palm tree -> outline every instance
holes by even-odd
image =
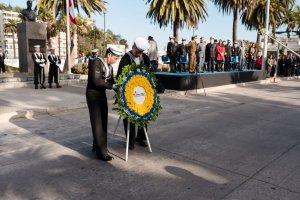
[[[55,20],[60,21],[59,26],[63,29],[60,25],[62,24],[66,24],[65,16],[66,14],[66,0],[55,0],[57,1],[49,0],[39,0],[37,4],[36,8],[39,9],[43,7],[49,10],[53,13]],[[80,8],[84,11],[86,15],[90,17],[91,13],[97,12],[101,14],[101,13],[106,12],[105,4],[105,0],[79,0],[75,1],[72,2],[74,2],[74,6],[78,11],[79,13],[79,8]],[[74,30],[80,31],[81,24],[79,27],[74,27],[74,25],[71,25],[71,30],[76,31]],[[69,65],[65,61],[64,72],[68,72]],[[71,53],[75,44],[71,44]],[[74,36],[74,32],[72,32],[71,37]]]
[[[259,49],[259,47],[261,34],[261,30],[264,28],[265,24],[265,17],[266,0],[259,0],[254,8],[250,9],[249,9],[242,14],[241,18],[242,22],[246,27],[249,30],[257,30],[257,40],[256,42]],[[269,23],[272,29],[272,32],[275,37],[275,32],[277,27],[280,25],[281,13],[283,12],[284,6],[281,2],[281,0],[271,0],[270,2],[269,19]]]
[[[100,13],[106,12],[105,1],[103,0],[78,0],[76,1],[72,1],[74,2],[74,6],[78,11],[79,13],[79,8],[80,8],[84,11],[86,15],[90,17],[90,14],[96,12]],[[57,16],[63,13],[66,13],[66,0],[54,0],[56,1],[50,0],[38,0],[37,6],[37,9],[40,9],[40,7],[44,7],[47,9],[52,11],[55,17],[59,17]]]
[[[207,7],[204,0],[153,0],[147,0],[145,4],[150,3],[150,7],[147,13],[146,17],[151,18],[154,22],[159,24],[160,28],[163,26],[166,26],[171,22],[173,26],[173,35],[178,42],[178,32],[179,28],[183,28],[186,25],[188,28],[197,27],[200,20],[202,22],[206,20],[207,12]]]
[[[8,20],[4,25],[4,32],[7,33],[12,33],[13,41],[13,47],[14,55],[14,59],[16,58],[16,54],[15,39],[15,35],[17,31],[17,25],[18,21],[14,19],[8,19]]]
[[[52,46],[50,38],[52,37],[56,37],[60,30],[60,26],[56,20],[54,18],[52,12],[51,12],[47,9],[43,7],[41,7],[38,12],[38,14],[37,19],[42,21],[46,24],[47,32],[47,41],[49,42],[48,45],[49,47],[53,47]]]
[[[296,26],[296,19],[297,15],[295,11],[296,11],[295,4],[295,0],[283,0],[282,3],[284,6],[283,12],[281,14],[281,25],[285,25],[286,27],[286,29],[287,37],[290,38],[290,34]]]
[[[229,13],[233,12],[233,35],[232,37],[233,41],[237,41],[237,28],[238,18],[239,12],[243,12],[247,9],[251,9],[251,8],[255,7],[257,0],[212,0],[213,3],[218,6],[220,10],[222,10],[224,14],[231,14]]]

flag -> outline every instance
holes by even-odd
[[[74,7],[73,0],[69,0],[69,11],[70,21],[74,24],[76,24],[76,19]]]

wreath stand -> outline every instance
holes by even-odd
[[[126,145],[126,152],[125,161],[129,160],[128,159],[128,156],[129,142],[130,127],[130,123],[128,119],[127,122],[128,120],[127,125],[127,130]],[[146,138],[148,145],[149,151],[152,152],[151,146],[150,143],[148,136],[147,131],[144,125],[143,129],[145,133]],[[121,116],[119,116],[117,123],[114,129],[112,137],[113,136],[114,136],[121,120]]]

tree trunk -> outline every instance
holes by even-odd
[[[179,37],[178,39],[179,35],[179,20],[176,19],[173,25],[173,36],[175,37],[175,41],[178,42]]]
[[[16,59],[16,53],[15,40],[15,36],[14,32],[12,33],[13,37],[13,47],[14,55],[14,59]]]
[[[237,32],[238,16],[238,7],[237,3],[234,7],[233,14],[233,39],[232,37],[234,43],[235,40],[236,42],[237,40]]]
[[[256,44],[257,50],[259,50],[261,45],[261,39],[260,30],[258,30],[257,33],[257,37]]]

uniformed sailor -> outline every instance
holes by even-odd
[[[49,73],[48,78],[49,88],[52,88],[53,78],[57,88],[61,88],[61,85],[59,83],[59,75],[60,69],[59,67],[61,63],[61,61],[58,55],[55,55],[55,48],[51,47],[50,50],[51,54],[47,56],[50,64],[49,69]]]
[[[113,77],[113,70],[111,64],[117,63],[118,57],[123,53],[120,49],[113,47],[108,48],[104,57],[98,57],[97,55],[98,49],[93,50],[94,57],[90,57],[88,65],[88,82],[86,90],[86,96],[88,107],[93,136],[93,151],[96,151],[97,158],[105,161],[109,161],[114,158],[108,154],[107,145],[107,135],[108,113],[108,109],[106,93],[106,89],[113,89],[115,86],[115,81]]]
[[[34,54],[33,52],[32,57],[34,64],[34,79],[35,89],[38,89],[38,84],[40,84],[40,89],[46,89],[45,85],[44,87],[45,79],[45,75],[44,68],[46,64],[46,59],[43,53],[40,52],[40,45],[35,45],[34,48]]]
[[[122,57],[120,62],[119,65],[117,73],[117,78],[122,73],[122,69],[127,65],[134,63],[138,65],[145,65],[150,68],[150,62],[149,58],[146,54],[142,53],[149,48],[149,44],[147,40],[146,39],[141,37],[137,37],[134,42],[133,47],[132,45],[132,50],[128,52]],[[129,145],[129,149],[134,149],[135,140],[138,144],[142,146],[147,147],[147,145],[144,141],[146,140],[145,134],[143,128],[138,128],[138,132],[136,138],[135,137],[135,124],[131,123],[130,124]],[[125,134],[127,134],[127,123],[128,123],[127,119],[123,119],[124,128],[125,130]]]

